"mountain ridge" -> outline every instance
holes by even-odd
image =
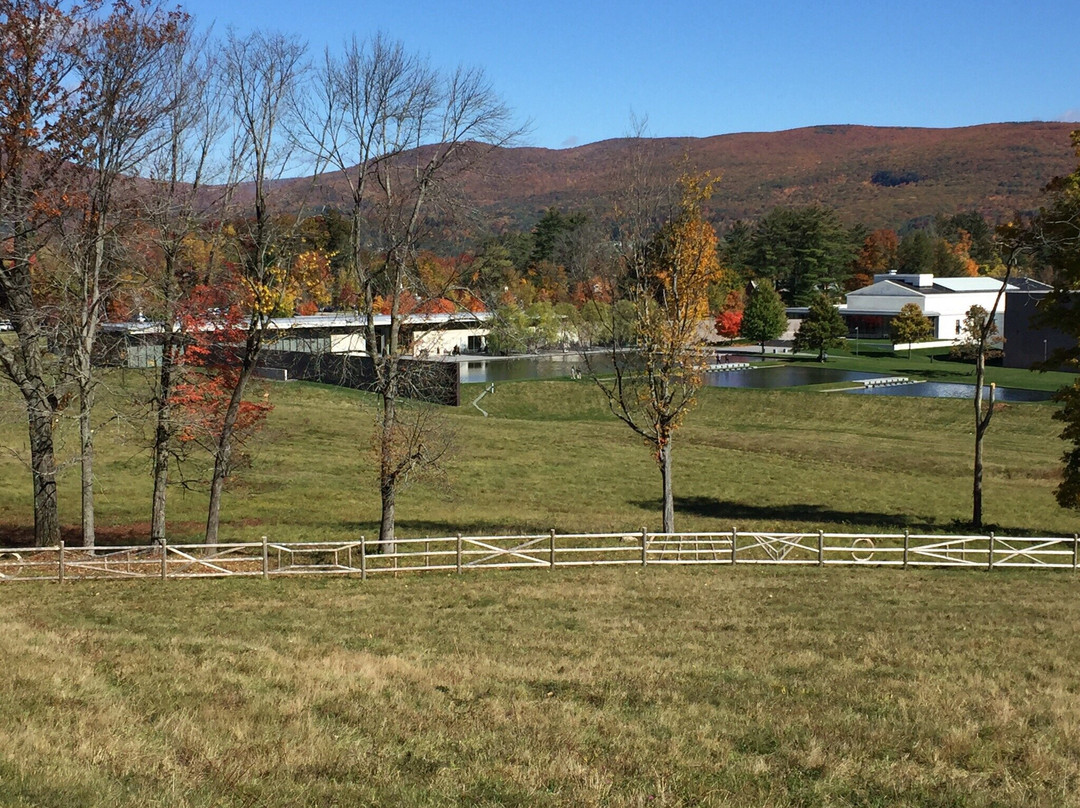
[[[1077,163],[1068,134],[1080,124],[1038,121],[985,124],[955,128],[879,127],[850,124],[821,125],[766,133],[745,132],[704,137],[646,138],[658,160],[722,176],[708,211],[715,224],[759,217],[778,205],[822,204],[835,208],[845,221],[873,227],[897,227],[925,217],[977,209],[993,223],[1039,206],[1042,187],[1054,176],[1070,172]],[[632,138],[614,138],[562,149],[526,146],[496,148],[485,160],[484,171],[463,177],[461,192],[494,229],[528,229],[549,206],[566,210],[607,207],[618,186],[619,173],[639,141]],[[312,204],[336,204],[341,197],[340,181],[330,173],[314,183],[310,177],[286,182],[307,184]]]

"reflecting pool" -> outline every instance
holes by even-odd
[[[966,384],[935,382],[919,382],[907,384],[875,388],[854,389],[848,392],[861,395],[879,395],[909,397],[951,398],[974,398],[975,386]],[[1045,391],[1036,391],[1018,388],[1009,388],[997,387],[994,400],[1004,402],[1036,402],[1049,400],[1052,394]],[[984,399],[989,397],[989,387],[984,388]]]
[[[715,387],[758,389],[769,389],[793,387],[818,384],[857,381],[876,378],[881,374],[842,370],[833,368],[787,365],[743,370],[709,372],[705,374],[706,384]]]
[[[610,356],[602,354],[590,355],[588,365],[580,354],[567,353],[541,356],[463,359],[459,361],[461,383],[482,383],[544,379],[571,378],[576,374],[594,372],[602,375],[613,371]],[[713,387],[755,389],[777,389],[831,383],[854,382],[884,377],[888,374],[843,370],[838,368],[794,365],[781,365],[737,370],[712,371],[705,373],[705,384]],[[974,385],[937,382],[917,382],[870,388],[855,388],[847,392],[860,395],[946,398],[973,398]],[[1049,400],[1051,394],[1047,392],[998,387],[996,399],[1005,402],[1028,402]],[[757,358],[729,355],[720,358],[732,362],[753,361]]]

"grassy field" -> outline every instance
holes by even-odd
[[[619,569],[505,573],[370,580],[303,580],[7,586],[0,588],[0,722],[0,804],[7,806],[963,806],[1080,806],[1080,706],[1077,578],[1070,574],[737,568]]]
[[[0,585],[0,806],[654,806],[1080,806],[1079,580],[1072,573],[652,567],[383,578]],[[809,392],[704,390],[675,447],[678,527],[685,529],[949,530],[961,527],[970,510],[971,403],[847,396]],[[658,526],[658,476],[648,452],[611,418],[588,382],[505,383],[483,401],[490,418],[467,406],[446,413],[459,449],[444,478],[409,489],[399,500],[400,530],[414,537],[462,532],[624,530]],[[253,463],[226,498],[225,539],[351,538],[373,532],[379,514],[370,449],[371,400],[355,392],[303,384],[267,385],[275,409],[251,451]],[[1077,520],[1053,502],[1061,445],[1051,403],[1002,406],[987,441],[986,516],[1001,532],[1073,534]],[[111,377],[107,396],[117,416],[99,426],[99,525],[110,540],[143,540],[148,513],[150,478],[127,402],[139,377]],[[0,535],[25,539],[29,522],[28,481],[18,456],[24,439],[13,406],[0,403],[0,498]],[[177,490],[171,505],[173,541],[198,538],[206,498]],[[74,469],[62,479],[63,511],[69,522],[77,515]]]
[[[971,406],[967,401],[865,397],[809,392],[704,389],[673,447],[677,528],[689,530],[890,530],[940,531],[961,529],[970,514]],[[659,475],[645,446],[607,413],[599,394],[587,381],[503,383],[483,401],[488,419],[468,405],[445,411],[457,450],[442,479],[405,490],[398,502],[399,531],[410,536],[557,530],[561,532],[654,529],[659,525]],[[370,435],[374,417],[371,397],[353,391],[295,383],[268,383],[264,389],[275,409],[250,449],[252,463],[226,495],[221,533],[225,540],[345,539],[374,533],[379,513]],[[985,518],[1002,532],[1071,535],[1077,529],[1074,515],[1057,507],[1053,499],[1062,448],[1051,404],[1001,405],[986,442]],[[98,432],[98,525],[105,542],[142,541],[148,532],[150,481],[147,458],[127,402],[140,380],[132,374],[112,377]],[[0,535],[10,544],[28,540],[31,517],[24,430],[10,397],[0,416],[0,444],[14,449],[0,455]],[[205,516],[205,493],[176,487],[170,501],[170,537],[175,541],[198,540]],[[61,478],[61,508],[69,539],[77,538],[78,472],[72,464]],[[76,444],[71,423],[61,424],[62,454]],[[465,386],[462,400],[471,401],[482,387]],[[196,479],[206,471],[193,466],[188,473]]]

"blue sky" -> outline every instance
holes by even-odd
[[[213,23],[220,34],[230,25],[242,33],[256,27],[296,33],[317,55],[355,33],[361,40],[380,30],[445,69],[462,63],[484,67],[500,95],[531,128],[525,145],[560,148],[626,135],[631,113],[647,117],[651,136],[703,136],[735,132],[772,131],[819,124],[853,124],[947,127],[1006,121],[1080,120],[1080,65],[1076,45],[1080,11],[1079,0],[985,0],[981,2],[877,2],[688,1],[680,3],[595,0],[547,0],[533,3],[487,0],[385,0],[381,3],[272,0],[192,0],[183,4],[203,24]]]

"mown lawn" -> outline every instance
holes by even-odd
[[[253,580],[10,585],[0,588],[0,722],[0,804],[14,806],[692,806],[1080,806],[1079,582],[1073,574],[727,567],[530,571],[370,580]]]
[[[677,528],[689,530],[762,530],[945,531],[962,529],[970,514],[972,407],[967,401],[865,397],[809,392],[705,389],[673,446]],[[586,381],[501,383],[483,402],[489,418],[467,405],[483,387],[465,385],[462,407],[443,411],[457,449],[441,477],[405,489],[398,502],[399,530],[409,536],[556,530],[563,532],[658,529],[660,477],[645,445],[607,413],[600,394]],[[372,398],[356,392],[315,385],[268,383],[254,394],[266,394],[275,406],[263,430],[246,449],[252,459],[225,497],[222,533],[223,540],[349,539],[375,532],[379,515],[371,434],[374,418]],[[985,520],[1001,532],[1072,535],[1078,523],[1074,515],[1057,507],[1053,499],[1063,447],[1052,403],[1001,405],[986,442]],[[104,541],[142,541],[148,532],[150,501],[149,466],[139,419],[128,401],[141,381],[132,373],[111,377],[98,430],[98,526]],[[0,534],[14,544],[29,538],[31,514],[24,430],[10,395],[0,409],[0,443],[11,450],[0,454]],[[196,462],[185,468],[192,488],[175,487],[169,504],[171,540],[198,540],[205,519],[204,466]],[[70,458],[76,442],[72,423],[61,424],[61,455],[70,462],[61,479],[61,509],[69,540],[77,539],[78,477]]]

